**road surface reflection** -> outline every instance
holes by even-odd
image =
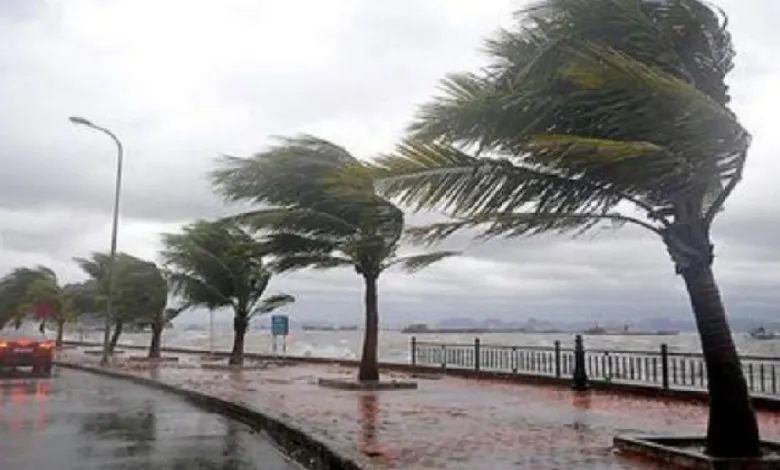
[[[171,395],[124,382],[101,378],[83,373],[56,370],[52,379],[18,375],[0,378],[0,469],[35,470],[54,468],[65,470],[124,469],[251,470],[300,470],[301,467],[279,452],[272,444],[243,425],[213,414],[206,413]]]

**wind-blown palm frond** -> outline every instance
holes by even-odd
[[[640,220],[617,213],[571,213],[567,214],[532,212],[528,213],[516,212],[506,212],[502,213],[484,213],[469,217],[459,218],[451,222],[445,222],[407,229],[407,237],[411,242],[419,244],[435,244],[462,230],[476,231],[478,240],[485,240],[497,237],[514,237],[531,236],[549,232],[563,234],[568,233],[581,234],[598,225],[609,224],[609,228],[618,228],[626,224],[633,224],[641,226],[655,232],[659,230]]]
[[[164,234],[162,256],[168,269],[167,277],[174,294],[181,296],[188,305],[201,305],[211,309],[228,306],[234,309],[237,315],[242,317],[248,315],[252,307],[262,296],[270,281],[272,273],[264,260],[270,250],[235,223],[235,219],[226,221],[212,222],[200,221],[185,227],[181,234]]]
[[[278,309],[295,302],[295,298],[293,296],[286,294],[277,294],[265,298],[260,301],[252,312],[252,316],[268,314]]]
[[[143,324],[148,323],[165,306],[168,288],[166,281],[157,265],[124,253],[117,253],[113,268],[114,284],[112,317],[116,322]],[[88,307],[88,301],[83,296],[92,294],[95,310],[103,310],[108,291],[108,276],[112,259],[108,253],[94,253],[88,258],[74,258],[77,263],[91,279],[88,292],[74,292],[74,299],[80,307]]]
[[[360,228],[335,214],[316,210],[312,208],[292,206],[264,209],[239,214],[228,219],[247,226],[254,230],[272,232],[281,230],[288,231],[304,235],[312,235],[328,237],[350,236]]]
[[[195,276],[183,273],[173,272],[168,275],[168,280],[172,293],[187,299],[193,304],[203,305],[210,309],[214,309],[220,307],[228,305],[232,305],[232,300],[216,287],[212,286],[206,281]]]
[[[406,272],[413,273],[426,268],[435,263],[447,258],[460,255],[460,252],[452,251],[442,251],[438,252],[399,257],[392,260],[387,266],[398,266]]]
[[[321,201],[331,190],[330,178],[340,169],[353,165],[357,162],[345,149],[325,140],[309,135],[301,135],[289,138],[278,138],[279,143],[265,151],[257,154],[252,158],[225,157],[219,161],[219,167],[211,173],[211,179],[217,191],[231,201],[250,200],[260,204],[270,204],[276,206],[299,204],[303,206],[312,206]],[[370,190],[370,180],[362,181],[362,185],[366,190]]]
[[[280,256],[270,264],[271,269],[279,273],[298,270],[307,268],[322,269],[329,269],[339,267],[347,267],[355,265],[355,261],[349,258],[337,256],[321,255],[302,255],[291,254],[293,255]]]
[[[606,211],[620,203],[620,197],[613,194],[610,187],[596,182],[573,180],[549,171],[513,164],[511,160],[505,159],[471,157],[453,146],[444,144],[409,141],[401,145],[395,155],[381,157],[376,160],[376,173],[380,180],[376,187],[390,197],[398,197],[401,203],[413,206],[415,210],[438,208],[459,216],[479,213],[483,211],[507,211],[543,201],[541,205],[547,210],[573,211],[582,203],[596,210]]]
[[[169,307],[164,310],[163,315],[163,320],[166,324],[172,321],[179,316],[179,314],[186,310],[190,309],[192,305],[189,303],[185,303],[176,307]]]
[[[503,31],[486,46],[494,61],[483,73],[452,75],[444,83],[442,96],[423,108],[411,128],[412,136],[395,154],[377,159],[380,192],[418,210],[438,208],[459,217],[508,213],[537,214],[540,220],[532,226],[557,231],[561,226],[547,223],[549,219],[566,220],[565,228],[575,231],[593,226],[586,214],[602,220],[613,215],[620,201],[631,201],[641,212],[639,222],[657,232],[674,223],[673,213],[698,214],[708,224],[740,179],[750,136],[725,105],[729,100],[723,78],[732,66],[733,52],[728,34],[718,16],[697,0],[547,0],[521,12],[517,28]],[[478,156],[468,156],[467,149],[477,147]]]

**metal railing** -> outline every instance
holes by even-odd
[[[411,365],[439,367],[443,369],[453,369],[520,374],[567,379],[573,379],[575,375],[576,356],[581,355],[585,380],[622,383],[671,390],[707,390],[707,378],[705,362],[702,354],[669,352],[667,345],[662,344],[658,351],[615,350],[589,350],[575,341],[572,348],[564,348],[558,340],[551,346],[514,346],[482,344],[478,338],[472,344],[454,344],[418,341],[413,337],[411,341]],[[741,359],[749,390],[753,394],[780,396],[780,358],[743,355]]]

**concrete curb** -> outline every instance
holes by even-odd
[[[113,370],[64,361],[56,361],[57,366],[131,382],[180,396],[197,406],[211,412],[215,412],[248,425],[256,431],[263,431],[292,458],[310,470],[365,470],[359,464],[293,426],[268,416],[253,408],[196,391],[181,388],[155,380]]]

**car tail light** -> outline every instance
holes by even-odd
[[[0,349],[4,349],[8,348],[8,343],[4,341],[0,341]]]
[[[49,341],[45,341],[38,344],[39,349],[44,350],[50,350],[53,348],[54,344],[53,342]]]

